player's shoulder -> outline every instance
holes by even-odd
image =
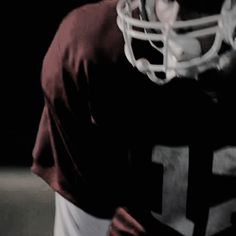
[[[75,37],[78,33],[80,36],[92,36],[88,34],[98,33],[100,29],[104,29],[104,25],[108,25],[112,28],[112,24],[115,25],[116,14],[116,8],[117,0],[101,0],[97,2],[85,4],[74,9],[67,14],[61,22],[59,30],[64,32],[65,31],[70,34],[70,37],[74,35]]]
[[[123,55],[123,38],[122,34],[117,25],[117,12],[116,10],[117,0],[101,0],[98,2],[84,5],[77,8],[68,13],[64,18],[59,27],[57,34],[57,42],[59,46],[61,56],[62,55],[70,55],[72,59],[78,60],[78,58],[85,58],[89,61],[91,58],[95,59],[95,58],[100,60],[106,58],[108,61],[112,59],[117,58],[121,55]]]
[[[74,9],[67,14],[66,18],[70,19],[84,17],[88,19],[88,18],[97,19],[97,17],[101,16],[105,16],[115,10],[116,10],[116,7],[118,0],[98,0],[97,2],[84,4]]]

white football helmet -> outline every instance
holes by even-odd
[[[201,16],[197,18],[187,19],[180,19],[178,14],[181,7],[178,1],[160,0],[119,0],[117,6],[117,23],[123,34],[125,43],[124,50],[128,61],[141,72],[146,74],[152,81],[158,84],[165,84],[175,77],[182,77],[197,78],[200,73],[213,68],[220,69],[227,61],[221,51],[223,43],[227,45],[229,50],[236,50],[236,0],[222,0],[222,6],[219,14],[207,15]],[[144,57],[137,58],[132,43],[134,38],[136,40],[146,41],[154,50],[162,54],[162,61],[157,63],[151,63],[149,59]],[[207,49],[203,51],[200,45],[201,40],[208,37],[213,39]],[[162,78],[158,75],[164,73],[165,76]]]

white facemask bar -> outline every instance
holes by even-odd
[[[155,41],[160,41],[164,43],[165,39],[163,33],[150,33],[150,30],[164,31],[165,24],[158,22],[152,22],[133,18],[130,14],[139,7],[139,0],[133,0],[129,1],[125,0],[119,0],[117,7],[118,14],[117,23],[123,33],[125,42],[125,53],[127,58],[132,65],[136,67],[142,72],[147,74],[151,80],[159,84],[166,83],[173,78],[159,79],[155,74],[155,72],[167,72],[167,70],[187,69],[198,65],[198,71],[201,72],[205,68],[204,64],[208,61],[209,67],[216,67],[219,59],[218,52],[220,50],[222,42],[227,37],[226,41],[230,43],[233,48],[235,48],[235,40],[232,39],[232,29],[236,23],[232,21],[232,17],[236,15],[236,6],[229,12],[223,8],[222,13],[223,14],[204,17],[197,19],[182,21],[176,21],[172,27],[169,36],[174,35],[174,30],[198,26],[207,26],[205,29],[200,29],[184,34],[186,36],[196,38],[204,37],[210,35],[215,35],[215,38],[211,48],[203,55],[190,60],[176,63],[175,67],[166,67],[166,65],[158,65],[152,64],[146,59],[140,59],[136,60],[133,51],[131,44],[133,38],[150,42]],[[166,57],[162,48],[157,49]],[[136,30],[136,28],[146,29],[143,32]],[[210,24],[217,24],[217,26],[208,26]],[[225,27],[228,28],[229,25],[229,28],[226,32]],[[146,30],[149,30],[147,34]]]

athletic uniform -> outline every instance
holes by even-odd
[[[124,53],[124,38],[117,24],[116,0],[106,0],[98,3],[85,5],[72,11],[61,23],[43,62],[41,82],[45,103],[33,152],[32,172],[44,179],[59,195],[57,199],[62,197],[74,207],[93,217],[107,220],[101,223],[107,227],[118,206],[127,207],[129,213],[145,228],[148,234],[153,235],[158,232],[170,232],[174,235],[206,235],[204,231],[212,235],[232,227],[232,222],[227,218],[227,223],[215,230],[207,229],[209,211],[212,207],[230,201],[230,206],[218,208],[227,211],[227,216],[231,217],[236,205],[235,200],[235,177],[236,157],[235,150],[232,146],[235,145],[235,114],[234,110],[236,99],[234,90],[235,74],[223,78],[212,70],[199,81],[187,78],[176,78],[164,85],[158,85],[149,80],[146,75],[130,65]],[[211,152],[228,146],[233,148],[225,151],[230,153],[230,167],[225,178],[211,170],[215,160]],[[155,60],[152,50],[146,50],[144,42],[134,41],[133,45],[136,49],[138,55],[148,55]],[[166,225],[162,230],[160,224]]]

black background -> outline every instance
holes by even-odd
[[[2,101],[1,112],[1,148],[0,165],[30,165],[32,161],[32,150],[35,139],[43,104],[43,99],[40,84],[40,73],[43,58],[47,50],[59,24],[64,16],[72,9],[86,3],[94,2],[92,0],[45,0],[41,1],[35,1],[20,3],[10,2],[1,9],[6,12],[2,18],[3,25],[1,37],[3,41],[2,46],[1,88]]]

